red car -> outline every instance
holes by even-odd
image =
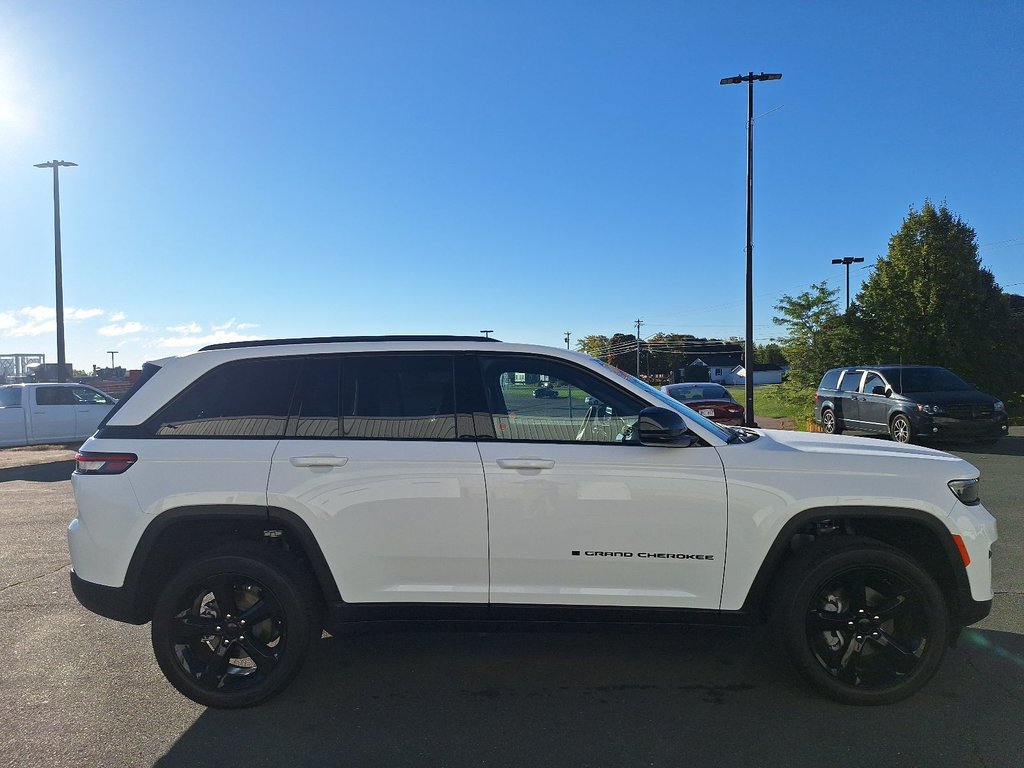
[[[690,408],[702,416],[718,423],[738,426],[744,424],[744,409],[734,399],[726,388],[718,384],[707,382],[686,382],[662,386],[661,391]]]

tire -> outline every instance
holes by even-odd
[[[780,638],[792,663],[809,683],[824,694],[843,703],[863,705],[887,704],[907,698],[926,684],[936,670],[944,654],[950,632],[947,603],[932,576],[903,552],[870,539],[845,536],[813,545],[789,564],[778,586],[775,618]]]
[[[313,640],[321,631],[320,613],[311,578],[285,552],[267,544],[244,543],[214,550],[183,566],[166,585],[155,603],[151,632],[153,649],[159,666],[170,683],[185,696],[202,705],[220,708],[237,708],[255,705],[280,692],[299,672]]]
[[[902,414],[897,414],[890,420],[890,433],[891,439],[895,442],[905,444],[909,444],[913,442],[914,436],[913,428],[908,418]]]
[[[824,408],[821,412],[821,422],[823,433],[841,435],[844,429],[839,424],[835,414],[833,410],[829,408]]]

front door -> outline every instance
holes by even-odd
[[[490,538],[491,604],[535,604],[585,606],[632,606],[718,609],[720,605],[725,554],[727,512],[724,469],[716,451],[710,447],[673,448],[640,446],[631,430],[644,403],[594,372],[559,361],[535,357],[495,356],[482,359],[482,372],[496,439],[480,442],[487,489]]]

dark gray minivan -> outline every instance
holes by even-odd
[[[1004,404],[995,397],[981,392],[945,368],[934,366],[908,365],[858,366],[830,369],[824,376],[815,395],[815,417],[825,433],[838,434],[848,430],[889,434],[895,442],[907,443],[928,438],[968,441],[993,442],[1007,434],[1008,422]]]

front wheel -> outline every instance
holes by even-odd
[[[912,442],[913,438],[913,428],[908,418],[902,414],[898,414],[892,418],[890,425],[890,434],[893,441],[899,443],[908,444]]]
[[[947,642],[949,622],[946,603],[932,576],[905,553],[874,540],[853,537],[810,546],[809,551],[791,563],[780,584],[779,629],[789,656],[802,675],[821,692],[844,703],[868,705],[893,703],[912,695],[930,679],[942,659]]]
[[[151,632],[155,656],[165,676],[183,695],[205,706],[225,708],[247,707],[263,701],[283,689],[300,670],[314,636],[319,636],[320,626],[319,615],[310,579],[287,554],[269,545],[241,544],[217,550],[183,566],[166,585],[155,604]]]

